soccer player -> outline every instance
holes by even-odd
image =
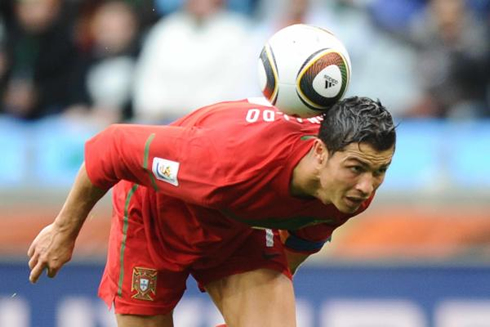
[[[87,142],[84,162],[64,205],[53,223],[44,228],[33,242],[28,252],[31,271],[30,280],[35,283],[45,268],[49,277],[54,277],[62,266],[70,260],[77,236],[90,210],[109,189],[113,188],[113,214],[107,263],[98,294],[109,306],[114,305],[119,327],[133,326],[173,326],[172,311],[184,293],[186,280],[190,274],[210,296],[222,314],[228,326],[276,326],[285,327],[296,326],[292,273],[310,255],[320,250],[335,229],[368,207],[383,179],[394,154],[396,134],[391,115],[380,102],[364,97],[352,97],[341,100],[320,118],[302,119],[285,115],[272,106],[251,100],[218,103],[198,110],[167,126],[113,125]]]

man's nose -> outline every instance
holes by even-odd
[[[369,173],[365,173],[360,179],[356,186],[356,189],[364,195],[362,196],[366,196],[366,197],[371,195],[375,188],[375,179],[373,175]]]

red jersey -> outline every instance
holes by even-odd
[[[320,125],[319,118],[301,119],[288,116],[270,106],[243,100],[234,102],[224,102],[202,108],[167,126],[113,125],[86,143],[86,167],[88,175],[93,184],[104,189],[110,188],[121,180],[129,181],[148,188],[149,199],[157,203],[152,210],[155,219],[171,216],[162,203],[171,201],[174,207],[180,208],[179,215],[191,215],[206,224],[219,224],[220,220],[235,220],[254,227],[295,230],[294,234],[302,239],[313,242],[323,242],[329,238],[334,230],[348,219],[366,209],[372,199],[366,201],[355,214],[343,214],[333,205],[325,205],[316,199],[301,199],[290,195],[290,186],[293,170],[298,163],[310,150]]]

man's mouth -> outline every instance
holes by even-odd
[[[344,198],[346,199],[349,206],[360,206],[366,199],[367,198],[355,197],[350,197],[348,196]]]

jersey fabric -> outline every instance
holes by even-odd
[[[85,153],[85,163],[88,175],[93,184],[104,189],[114,187],[115,218],[119,229],[111,230],[110,255],[99,294],[110,304],[116,293],[124,299],[132,299],[135,293],[134,280],[124,282],[131,274],[126,272],[122,278],[120,271],[140,269],[138,259],[152,270],[168,274],[158,280],[161,287],[179,289],[176,293],[168,292],[165,308],[172,308],[186,286],[174,280],[185,280],[191,272],[201,285],[237,272],[266,267],[284,272],[287,268],[277,232],[266,234],[273,229],[290,230],[290,236],[284,243],[289,250],[311,253],[318,251],[336,228],[353,216],[366,209],[372,198],[365,202],[355,214],[340,213],[334,205],[325,205],[316,199],[300,199],[290,195],[290,186],[293,170],[298,163],[311,149],[320,125],[319,118],[301,119],[287,116],[273,107],[246,100],[220,103],[197,110],[169,126],[113,125],[87,142]],[[133,216],[141,220],[143,233],[133,241]],[[116,312],[125,313],[156,314],[149,310],[119,309],[116,303]],[[264,251],[270,249],[278,261],[270,264]],[[130,301],[118,304],[120,308],[131,307]],[[146,259],[137,258],[139,252],[147,252]],[[121,296],[122,288],[131,295]],[[174,279],[167,276],[173,273],[179,274]],[[259,243],[255,238],[268,241]],[[123,253],[126,248],[133,254]]]

